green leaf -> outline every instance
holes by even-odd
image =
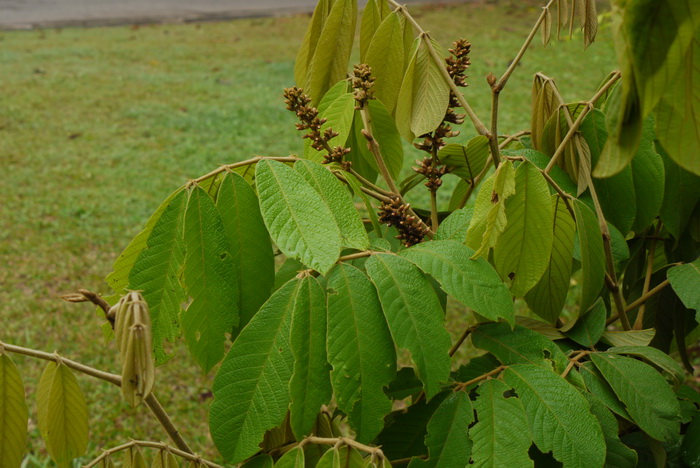
[[[325,22],[309,65],[308,79],[305,89],[312,99],[312,105],[318,103],[327,90],[334,84],[346,77],[350,55],[354,39],[357,16],[357,0],[334,0],[327,18]]]
[[[569,288],[573,258],[574,240],[576,228],[575,222],[566,206],[566,201],[557,195],[551,195],[551,201],[553,208],[553,224],[552,228],[553,234],[552,246],[548,265],[543,275],[538,282],[525,296],[525,300],[533,312],[552,324],[556,323],[566,302],[566,298]]]
[[[229,244],[223,222],[212,200],[203,189],[195,186],[190,193],[185,216],[184,238],[186,249],[183,274],[187,295],[193,299],[182,316],[182,325],[187,346],[192,355],[206,373],[224,356],[224,343],[228,332],[239,323],[238,308],[239,291],[235,264],[229,252]]]
[[[655,439],[662,441],[671,442],[678,439],[680,428],[680,407],[674,393],[661,375],[648,365],[637,360],[623,356],[600,353],[591,354],[591,359],[619,398],[625,405],[629,413],[642,430]]]
[[[602,298],[598,298],[594,304],[583,314],[578,319],[572,328],[565,334],[570,338],[585,347],[593,347],[598,341],[602,335],[605,329],[607,314],[607,310]]]
[[[240,175],[231,173],[226,176],[220,186],[216,203],[224,225],[229,243],[229,252],[232,258],[238,283],[239,299],[238,305],[240,318],[238,329],[242,329],[269,297],[274,285],[274,258],[271,241],[260,212],[257,196],[250,185]]]
[[[413,395],[419,395],[423,388],[422,383],[415,374],[415,370],[411,367],[401,367],[397,373],[395,378],[385,389],[385,394],[393,400],[400,400]]]
[[[124,294],[129,285],[129,275],[141,251],[146,248],[148,239],[155,225],[171,202],[184,188],[180,188],[174,192],[162,203],[148,220],[142,231],[133,239],[119,256],[113,266],[113,270],[105,279],[108,285],[118,294]]]
[[[641,232],[654,221],[659,214],[664,200],[664,186],[665,172],[662,158],[657,152],[654,145],[655,131],[655,124],[653,115],[649,115],[644,121],[639,149],[631,163],[631,167],[635,190],[637,213],[632,229],[636,232]]]
[[[28,409],[25,399],[24,387],[20,374],[13,362],[0,345],[0,466],[11,468],[20,467],[26,448],[28,420]]]
[[[607,448],[605,467],[624,468],[636,468],[638,460],[637,453],[622,443],[618,436],[619,427],[616,419],[600,400],[592,395],[584,393],[590,405],[591,412],[597,419],[603,432]]]
[[[676,164],[666,153],[661,146],[656,146],[658,151],[662,158],[665,176],[663,204],[660,213],[660,217],[665,227],[676,239],[680,238],[689,222],[695,206],[700,198],[700,177],[685,170]]]
[[[307,29],[301,46],[297,54],[295,62],[295,81],[297,86],[305,88],[309,80],[309,71],[312,59],[319,41],[324,24],[329,14],[333,0],[320,0],[315,8],[313,15]]]
[[[700,285],[700,257],[693,262],[688,264],[674,266],[667,271],[667,277],[675,293],[687,308],[696,310],[696,321],[700,322],[700,288],[697,286]]]
[[[592,362],[585,362],[578,368],[588,391],[598,399],[608,408],[612,411],[628,421],[632,421],[632,418],[622,402],[619,399],[613,390]]]
[[[181,306],[187,299],[179,277],[185,254],[183,235],[184,214],[187,201],[187,192],[181,191],[169,202],[153,226],[144,248],[140,252],[129,274],[129,290],[140,290],[148,304],[151,318],[154,352],[157,364],[161,364],[171,357],[163,350],[163,340],[174,342],[179,335],[179,317]]]
[[[305,468],[305,456],[303,448],[297,446],[293,448],[287,452],[281,457],[277,461],[274,466],[276,468]]]
[[[450,346],[450,337],[443,324],[444,318],[441,306],[430,284],[421,271],[409,261],[399,256],[386,254],[372,255],[366,263],[367,273],[376,287],[392,335],[397,346],[409,350],[417,368],[417,374],[425,386],[426,395],[429,400],[440,391],[440,384],[448,380],[450,369],[450,358],[448,353]]]
[[[338,447],[334,447],[323,455],[316,466],[316,468],[362,468],[364,465],[364,460],[361,454],[355,449],[346,445],[343,445]]]
[[[262,216],[269,232],[275,243],[286,256],[299,259],[305,264],[323,274],[327,273],[340,255],[340,233],[332,213],[311,185],[306,182],[302,175],[280,162],[269,160],[263,160],[256,165],[256,180]]]
[[[405,59],[406,52],[404,48],[404,30],[407,26],[404,16],[397,10],[387,16],[378,28],[367,50],[365,61],[371,68],[375,80],[373,88],[376,96],[386,107],[391,114],[396,106],[406,66]]]
[[[338,407],[349,416],[350,425],[356,430],[358,441],[367,442],[373,440],[383,427],[383,418],[391,409],[391,404],[382,389],[393,380],[396,370],[396,360],[394,346],[376,293],[369,279],[359,270],[351,265],[339,264],[328,275],[328,359],[332,366],[331,379]]]
[[[580,310],[588,310],[598,296],[603,285],[605,274],[605,257],[601,232],[596,215],[581,201],[576,198],[573,202],[573,207],[576,217],[577,237],[580,244],[582,276],[581,286],[582,294],[580,306]]]
[[[577,196],[577,186],[571,179],[568,173],[559,166],[556,165],[551,168],[549,175],[562,190],[563,192],[573,196]],[[551,158],[539,151],[525,148],[526,149],[505,151],[511,155],[516,156],[523,156],[538,167],[540,169],[544,170],[547,166]],[[549,193],[556,193],[553,189]]]
[[[67,366],[53,362],[49,362],[44,370],[37,389],[37,413],[39,430],[46,443],[48,452],[59,467],[71,467],[73,459],[84,454],[87,448],[88,440],[88,415],[86,401],[75,376]]]
[[[367,63],[367,51],[374,36],[382,21],[381,13],[376,0],[368,0],[362,13],[360,32],[360,62]],[[384,2],[386,0],[380,0],[380,2]]]
[[[274,462],[272,458],[269,454],[264,453],[254,457],[242,464],[240,468],[273,468]]]
[[[649,363],[658,367],[672,376],[678,385],[684,382],[685,376],[682,366],[671,357],[659,349],[647,346],[616,346],[608,349],[606,353],[616,354],[629,355],[641,358]]]
[[[434,240],[454,240],[463,243],[466,238],[466,236],[472,217],[474,209],[473,206],[469,206],[454,211],[444,220],[439,225],[434,237]]]
[[[394,179],[398,178],[404,163],[404,158],[403,145],[397,128],[393,118],[383,103],[377,100],[370,100],[367,104],[372,123],[373,134],[376,139],[381,151],[383,159],[391,175]],[[362,143],[366,145],[366,139],[362,137]]]
[[[327,358],[326,345],[326,333],[327,325],[325,292],[315,278],[308,276],[301,280],[292,313],[291,334],[291,342],[294,359],[294,369],[290,384],[291,410],[290,423],[296,438],[300,441],[305,435],[309,435],[321,406],[329,402],[333,393],[329,376],[330,368]]]
[[[289,258],[285,258],[284,261],[275,274],[275,281],[274,285],[273,292],[277,290],[286,283],[293,278],[296,277],[299,272],[305,269],[304,265],[296,259]]]
[[[639,330],[617,331],[605,331],[601,337],[601,341],[612,346],[647,346],[653,338],[655,334],[655,329],[651,328],[652,329]]]
[[[527,467],[535,466],[528,455],[528,450],[531,444],[531,436],[529,431],[523,430],[527,425],[527,417],[520,400],[514,396],[506,397],[509,387],[499,380],[492,379],[486,381],[480,385],[477,391],[478,395],[473,404],[477,414],[478,422],[469,429],[469,436],[473,443],[472,456],[474,468]]]
[[[295,163],[294,169],[301,174],[308,184],[314,188],[328,207],[333,216],[341,234],[343,245],[358,250],[366,250],[369,245],[369,239],[359,214],[355,208],[350,194],[338,179],[327,169],[319,164],[309,161],[300,160]]]
[[[553,244],[553,223],[554,211],[546,180],[534,165],[526,161],[520,164],[515,173],[515,194],[505,201],[505,215],[507,222],[505,228],[495,244],[493,253],[494,265],[503,280],[510,279],[511,293],[517,297],[522,297],[538,283],[548,266]]]
[[[585,468],[603,466],[606,452],[605,444],[601,428],[597,420],[591,413],[586,399],[562,377],[549,370],[533,365],[520,364],[508,367],[504,374],[505,383],[513,386],[523,404],[528,419],[528,423],[534,442],[543,453],[552,452],[553,456],[565,466]]]
[[[686,433],[681,447],[681,451],[683,459],[688,466],[696,466],[700,465],[700,414],[696,414],[696,415],[686,430]]]
[[[423,39],[418,37],[412,48],[412,56],[406,70],[399,94],[395,114],[397,118],[397,125],[400,135],[410,142],[417,136],[429,133],[436,129],[443,119],[449,102],[449,94],[450,90],[441,72],[442,63],[436,63]],[[432,39],[430,39],[433,46],[440,56],[444,56],[438,43]]]
[[[290,328],[298,281],[291,280],[274,293],[239,334],[226,356],[214,380],[212,390],[214,398],[209,411],[209,424],[212,437],[220,453],[233,463],[239,462],[257,453],[266,431],[277,426],[284,420],[290,400],[288,389],[294,362],[290,340]]]
[[[323,112],[319,111],[319,117],[326,120],[321,127],[320,132],[323,133],[330,128],[339,134],[329,140],[330,147],[341,146],[345,146],[351,134],[356,102],[352,93],[345,92],[330,102],[328,106]],[[316,162],[322,162],[327,153],[325,150],[319,151],[311,147],[312,139],[305,139],[304,158]],[[331,94],[331,98],[334,91],[346,89],[347,85],[347,81],[343,80],[335,85],[326,95]]]
[[[441,163],[447,165],[451,174],[454,174],[465,180],[473,180],[479,175],[486,165],[489,157],[489,147],[488,138],[482,135],[479,135],[469,140],[468,144],[449,144],[440,149],[438,153],[438,157]]]
[[[470,259],[474,253],[472,249],[456,241],[444,240],[446,241],[433,241],[417,244],[409,249],[403,251],[401,255],[413,262],[426,273],[434,277],[446,292],[479,314],[494,321],[503,318],[509,323],[514,324],[514,314],[512,298],[507,288],[491,265],[484,259],[480,257],[475,260]]]

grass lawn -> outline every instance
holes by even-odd
[[[220,165],[257,155],[284,155],[301,152],[302,144],[291,113],[283,109],[282,89],[293,84],[293,61],[309,16],[209,23],[84,29],[0,32],[0,200],[0,285],[0,341],[59,352],[78,361],[117,373],[114,346],[104,346],[99,321],[91,306],[64,304],[56,296],[81,287],[108,294],[104,279],[115,259],[163,198],[183,183]],[[452,40],[466,36],[473,44],[466,96],[483,121],[489,121],[490,94],[485,78],[487,72],[502,73],[517,52],[540,9],[518,2],[410,8],[418,20],[446,49]],[[590,98],[598,84],[615,66],[608,28],[602,25],[598,41],[584,53],[580,35],[544,48],[538,38],[502,94],[500,130],[509,133],[528,128],[531,79],[536,71],[556,78],[563,97],[570,101]],[[207,390],[213,376],[203,376],[191,359],[182,356],[159,368],[158,396],[192,446],[206,456],[218,458],[207,432]],[[91,455],[98,454],[98,447],[121,443],[116,434],[137,438],[161,439],[165,437],[147,412],[131,410],[121,403],[118,388],[79,376],[91,413]],[[23,373],[32,411],[30,447],[37,464],[47,459],[36,426],[33,393],[43,366],[23,357],[13,357]],[[464,126],[462,137],[473,135],[473,130]]]

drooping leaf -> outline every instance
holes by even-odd
[[[315,278],[308,276],[301,281],[292,312],[291,335],[291,344],[294,357],[294,369],[290,384],[291,405],[290,410],[290,423],[295,436],[299,440],[310,433],[322,404],[326,404],[330,401],[332,393],[326,349],[326,297],[323,289]]]
[[[443,120],[449,101],[449,94],[450,90],[440,70],[443,64],[435,61],[431,55],[425,41],[421,38],[417,38],[412,48],[412,55],[406,70],[399,94],[396,107],[397,127],[401,136],[410,142],[417,136],[432,132]],[[442,58],[439,43],[430,38],[433,47]]]
[[[438,153],[438,157],[441,163],[447,165],[451,174],[454,174],[465,180],[474,180],[485,167],[489,157],[489,146],[488,139],[482,134],[471,139],[465,144],[449,144],[440,149]]]
[[[570,338],[585,347],[593,347],[598,341],[602,335],[605,329],[607,314],[607,310],[602,298],[598,298],[592,306],[580,316],[572,328],[565,334]]]
[[[309,69],[325,22],[329,14],[333,0],[320,0],[317,4],[310,22],[308,26],[301,46],[297,54],[295,62],[295,81],[297,86],[304,88],[306,87],[309,79]]]
[[[347,75],[348,64],[354,39],[357,16],[357,0],[334,0],[331,7],[327,18],[320,33],[318,41],[309,65],[308,78],[306,89],[312,100],[312,104],[317,104],[329,88]]]
[[[592,362],[589,361],[582,364],[578,369],[584,381],[586,389],[595,397],[603,403],[608,409],[625,419],[632,422],[632,419],[624,405],[619,399],[613,390],[599,371]]]
[[[256,453],[266,431],[277,426],[284,420],[290,400],[289,387],[294,361],[290,340],[291,319],[298,286],[298,280],[291,280],[274,293],[239,334],[223,361],[214,381],[212,389],[214,398],[209,411],[209,424],[212,437],[220,453],[231,462],[240,462]]]
[[[359,441],[371,441],[383,427],[383,418],[391,409],[391,403],[383,392],[383,387],[391,383],[396,371],[396,362],[394,346],[374,288],[368,278],[357,268],[343,263],[333,268],[328,278],[328,360],[333,367],[331,379],[338,407],[348,415],[351,426],[355,429]]]
[[[267,160],[263,160],[256,165],[256,179],[262,216],[273,240],[283,253],[289,257],[300,259],[303,263],[323,274],[327,273],[340,255],[340,233],[332,213],[314,189],[299,173],[279,162]]]
[[[72,466],[72,460],[84,454],[87,448],[88,440],[88,413],[85,398],[72,371],[64,364],[57,364],[51,360],[47,365],[43,373],[37,389],[37,408],[38,424],[42,437],[45,441],[47,449],[52,458],[60,468]]]
[[[655,329],[651,328],[650,329],[638,330],[616,331],[605,331],[601,337],[601,341],[612,346],[648,346],[655,334]]]
[[[680,238],[689,222],[695,206],[700,198],[700,177],[685,170],[675,163],[666,153],[662,147],[657,145],[656,147],[663,160],[665,178],[663,202],[660,213],[660,217],[665,227],[676,239]]]
[[[508,289],[490,264],[483,258],[471,259],[474,253],[472,249],[456,241],[447,240],[420,243],[402,252],[403,256],[417,265],[425,272],[435,278],[446,292],[481,315],[495,321],[501,318],[512,324],[514,320],[513,303]]]
[[[603,466],[606,452],[605,443],[601,428],[596,418],[592,415],[587,401],[579,392],[564,379],[550,370],[535,365],[519,364],[508,367],[503,376],[506,384],[513,386],[524,406],[533,440],[542,453],[551,452],[554,457],[568,467],[589,468],[593,466]]]
[[[378,100],[370,100],[367,104],[372,123],[373,134],[379,146],[384,161],[390,174],[394,179],[398,178],[404,163],[404,155],[402,141],[393,118],[383,103]],[[363,143],[367,141],[362,137]]]
[[[20,467],[25,454],[28,422],[28,409],[25,399],[24,388],[21,377],[15,365],[9,356],[5,354],[0,344],[0,466],[11,468]]]
[[[431,398],[439,392],[441,383],[448,380],[450,369],[450,359],[448,353],[450,346],[449,335],[442,324],[444,319],[441,306],[430,284],[421,271],[409,261],[399,256],[386,254],[372,255],[366,263],[366,269],[377,290],[393,339],[397,346],[409,350],[417,367],[417,374],[424,384],[427,398]]]
[[[665,172],[662,158],[656,151],[654,143],[655,132],[654,128],[655,124],[653,114],[644,119],[639,149],[631,163],[631,168],[634,182],[636,201],[636,216],[632,229],[636,232],[642,232],[659,214],[663,203]]]
[[[465,241],[467,232],[470,224],[474,209],[473,206],[469,206],[454,211],[444,220],[439,225],[434,237],[434,240],[453,240],[462,243]]]
[[[374,36],[382,21],[381,12],[376,0],[368,0],[362,13],[360,32],[360,62],[367,63],[367,51]],[[380,0],[380,2],[384,2],[386,0]]]
[[[303,448],[297,446],[293,448],[287,452],[281,457],[277,461],[274,466],[276,468],[305,468],[305,456]]]
[[[378,28],[366,52],[365,61],[371,68],[375,80],[373,88],[376,96],[386,107],[389,113],[392,113],[396,105],[406,66],[405,61],[406,52],[404,48],[404,31],[407,26],[405,17],[397,10],[387,16]]]
[[[534,75],[532,91],[532,105],[531,134],[533,146],[536,150],[542,150],[542,134],[546,123],[559,106],[563,104],[558,96],[555,83],[553,79],[539,73]]]
[[[240,322],[238,328],[242,329],[248,322],[270,295],[274,285],[274,257],[270,237],[265,227],[260,211],[257,197],[251,186],[243,178],[236,174],[228,174],[221,183],[216,203],[223,222],[229,242],[229,252],[232,257],[238,281]]]
[[[496,468],[508,466],[529,467],[535,466],[528,455],[528,450],[532,442],[529,430],[524,430],[527,425],[527,418],[520,399],[512,396],[506,398],[506,393],[511,389],[500,380],[490,379],[481,384],[477,390],[478,394],[473,406],[477,414],[478,422],[469,429],[469,436],[473,443],[472,457],[474,464],[474,468]]]
[[[686,307],[696,311],[696,321],[700,322],[700,258],[688,264],[674,266],[667,271],[667,276],[674,291]]]
[[[335,93],[347,88],[347,81],[342,80],[329,90],[324,97],[324,102],[327,96],[330,102],[323,112],[319,111],[320,118],[326,119],[320,130],[322,134],[330,128],[339,134],[330,139],[328,143],[331,147],[340,146],[345,146],[351,134],[356,101],[355,103],[352,93],[346,92],[340,94],[334,99]],[[318,151],[311,146],[312,139],[305,139],[304,158],[316,162],[322,162],[327,151],[325,150]]]
[[[572,202],[576,218],[577,238],[579,243],[581,255],[582,281],[581,287],[582,291],[580,310],[587,310],[595,301],[603,285],[605,273],[605,257],[601,232],[596,215],[581,201],[577,199]]]
[[[584,45],[586,48],[594,42],[598,28],[598,19],[596,5],[596,0],[583,0],[584,4],[582,10],[584,14],[583,23],[584,41]]]
[[[638,357],[658,367],[672,376],[679,386],[685,379],[685,375],[682,366],[667,354],[660,350],[649,346],[617,346],[607,349],[607,353],[627,355]]]
[[[545,47],[549,42],[551,37],[552,17],[551,13],[548,7],[544,7],[544,16],[541,27],[542,42]]]
[[[622,443],[618,436],[619,429],[617,420],[599,399],[590,394],[583,393],[589,402],[592,414],[596,417],[602,429],[607,449],[605,463],[605,467],[626,468],[636,468],[638,460],[637,453]]]
[[[538,282],[525,296],[525,300],[534,313],[552,324],[556,323],[564,306],[569,287],[573,259],[572,257],[576,227],[575,222],[567,208],[564,200],[557,195],[552,195],[551,200],[554,212],[552,229],[553,233],[552,246],[548,265],[543,275]]]
[[[173,342],[179,335],[179,317],[181,305],[185,300],[185,292],[180,283],[180,271],[184,261],[183,229],[185,208],[187,203],[187,192],[181,190],[166,206],[158,219],[154,224],[143,249],[139,253],[129,273],[129,290],[140,290],[148,304],[151,318],[154,352],[157,365],[165,362],[170,356],[163,350],[163,340]]]
[[[363,468],[364,464],[364,461],[361,454],[355,449],[346,445],[342,445],[338,447],[334,447],[326,452],[321,458],[316,466],[318,468]]]
[[[592,361],[612,388],[618,397],[625,405],[630,415],[643,431],[657,440],[671,442],[678,439],[680,428],[680,407],[674,393],[661,375],[648,365],[637,360],[620,355],[614,355],[603,353],[596,353],[591,355]]]
[[[539,171],[532,163],[522,162],[515,172],[515,194],[505,201],[505,215],[507,222],[505,228],[495,244],[493,253],[494,265],[504,281],[510,280],[511,293],[517,297],[522,297],[538,283],[548,266],[553,243],[553,223],[554,211],[547,183]]]
[[[182,325],[187,346],[192,355],[206,373],[224,356],[225,334],[239,324],[238,305],[239,291],[234,262],[229,251],[229,243],[223,222],[213,201],[203,189],[195,186],[190,193],[185,216],[184,238],[186,250],[183,273],[187,295],[193,299],[182,316]]]
[[[553,341],[564,339],[565,335],[557,328],[551,324],[531,317],[516,315],[515,323],[536,332]]]
[[[108,285],[118,294],[124,294],[129,285],[129,274],[140,253],[147,245],[147,241],[155,225],[171,202],[183,189],[179,188],[166,199],[156,210],[148,220],[142,231],[133,239],[119,256],[113,266],[112,271],[105,279]]]

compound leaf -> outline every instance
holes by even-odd
[[[11,468],[20,467],[25,454],[28,422],[28,409],[25,399],[24,388],[21,377],[15,365],[9,356],[5,354],[0,344],[0,466]]]
[[[277,460],[273,468],[305,468],[305,454],[303,448],[299,447],[294,447]]]

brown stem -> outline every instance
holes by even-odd
[[[636,300],[630,304],[626,307],[626,311],[628,312],[639,306],[643,305],[645,302],[658,293],[671,283],[666,279],[650,290],[641,296]]]
[[[431,210],[431,230],[434,234],[438,227],[439,223],[438,219],[437,198],[436,190],[430,190]]]
[[[387,459],[386,458],[381,448],[367,445],[358,442],[353,439],[345,437],[331,438],[312,436],[308,436],[299,443],[299,446],[303,446],[309,444],[319,444],[337,446],[342,444],[377,457],[381,460]]]
[[[368,257],[378,252],[376,252],[369,250],[365,251],[363,251],[339,257],[337,261],[347,261],[360,258]]]
[[[497,84],[491,85],[492,93],[491,125],[489,140],[490,149],[495,168],[498,168],[501,159],[500,154],[500,149],[498,141],[498,115],[499,97],[501,89]],[[493,77],[493,75],[489,75],[489,77]]]
[[[584,357],[589,354],[590,354],[590,352],[585,350],[579,352],[576,357],[570,359],[568,364],[566,368],[562,374],[560,375],[564,378],[565,378],[577,362]]]
[[[211,468],[223,468],[222,466],[202,458],[197,455],[172,447],[160,442],[137,440],[133,440],[127,443],[105,450],[102,454],[93,460],[88,464],[83,467],[86,468],[91,468],[95,466],[104,459],[114,454],[132,447],[142,447],[153,448],[166,451],[178,456],[184,459],[200,463]]]
[[[260,156],[256,156],[256,157],[243,161],[231,164],[221,166],[205,175],[189,181],[186,186],[200,183],[223,172],[237,168],[253,164],[263,160],[273,160],[281,162],[296,162],[299,158],[295,156],[280,157]]]
[[[522,130],[511,135],[507,135],[504,139],[504,140],[499,143],[499,149],[503,149],[506,146],[511,142],[518,139],[523,136],[531,134],[531,131],[527,130]]]
[[[396,196],[400,196],[400,192],[388,170],[378,144],[373,134],[371,123],[371,117],[368,108],[363,105],[360,112],[363,122],[364,128],[362,132],[367,140],[370,151],[373,155],[378,168],[391,192]]]
[[[382,188],[371,182],[358,173],[353,169],[349,168],[348,172],[357,178],[360,183],[364,185],[368,188],[388,197],[395,195],[393,193]]]
[[[488,372],[466,382],[460,382],[456,383],[454,391],[460,391],[465,389],[471,385],[480,381],[491,377],[492,376],[501,372],[508,367],[504,365],[502,365]]]
[[[642,291],[642,296],[644,296],[649,290],[653,270],[656,242],[656,238],[659,234],[661,228],[662,222],[659,222],[656,227],[654,237],[651,241],[647,262],[647,268]],[[641,303],[633,328],[640,331],[643,327],[643,319],[645,311],[645,303]]]
[[[460,337],[455,343],[452,347],[449,352],[449,356],[452,357],[454,356],[459,348],[473,330],[473,327],[467,327]]]

